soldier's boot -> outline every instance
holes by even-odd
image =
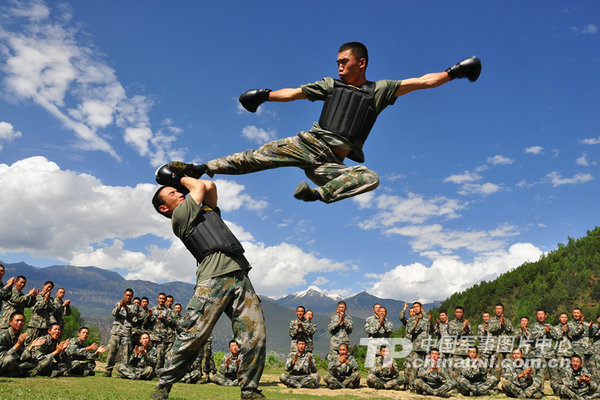
[[[294,193],[294,198],[308,202],[316,201],[321,199],[319,192],[311,188],[308,183],[303,181],[297,187]]]
[[[244,400],[267,399],[266,398],[262,393],[262,391],[258,390],[256,390],[249,393],[242,393],[241,395],[241,399]]]
[[[161,400],[168,399],[170,391],[172,386],[170,385],[164,386],[159,383],[154,390],[150,395],[150,399],[159,399]]]
[[[399,386],[397,384],[395,379],[393,379],[387,382],[383,385],[383,389],[389,390],[393,390],[396,389],[397,386],[399,390]]]
[[[112,377],[112,370],[107,370],[103,375],[104,377],[108,377],[108,378]]]

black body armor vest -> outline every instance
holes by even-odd
[[[204,212],[196,217],[197,224],[192,232],[183,242],[185,246],[192,254],[199,263],[208,255],[217,251],[221,251],[230,255],[240,255],[244,253],[242,245],[229,229],[220,217],[220,212],[203,208]]]
[[[339,80],[334,79],[334,88],[324,101],[324,105],[319,120],[319,126],[322,128],[345,137],[354,141],[358,140],[362,146],[367,138],[376,120],[377,115],[374,97],[375,86],[375,82],[368,81],[359,88],[347,84]],[[357,160],[352,157],[351,153],[348,157],[358,162],[362,162],[365,160]]]

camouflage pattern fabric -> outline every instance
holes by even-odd
[[[260,301],[254,290],[250,281],[245,273],[240,270],[220,276],[207,279],[197,283],[194,293],[187,307],[187,312],[181,324],[182,333],[178,335],[174,343],[172,351],[167,358],[164,369],[160,372],[159,381],[160,387],[169,388],[189,371],[189,367],[193,364],[221,314],[225,313],[231,318],[234,336],[240,347],[240,368],[238,377],[243,394],[250,394],[257,390],[264,366],[266,355],[266,335],[263,312],[260,305]]]
[[[169,327],[175,327],[176,321],[171,310],[167,307],[163,305],[162,307],[158,305],[152,308],[152,314],[150,317],[153,328],[150,334],[150,338],[152,346],[155,347],[158,355],[157,369],[162,368],[164,365],[168,345],[167,338]]]
[[[77,337],[75,337],[70,339],[68,346],[65,349],[64,353],[68,361],[68,368],[67,375],[93,375],[93,372],[96,365],[97,356],[93,352],[86,350],[86,345]]]
[[[297,346],[296,344],[298,339],[302,339],[307,341],[308,333],[305,326],[306,322],[304,319],[299,319],[297,318],[289,322],[288,333],[291,338],[290,345],[290,352],[297,352]]]
[[[35,338],[40,337],[47,333],[49,325],[55,311],[55,300],[50,296],[46,302],[44,294],[39,293],[36,298],[36,301],[32,308],[32,314],[28,324],[27,334],[27,338],[24,345],[28,346]]]
[[[238,373],[240,362],[239,356],[234,356],[230,353],[229,355],[223,357],[219,370],[219,373],[213,377],[213,381],[217,384],[223,386],[238,386],[239,384],[237,377],[238,377]]]
[[[44,338],[47,340],[41,345],[34,348],[31,353],[27,348],[22,355],[22,360],[37,362],[36,367],[31,372],[32,375],[47,376],[52,376],[52,377],[64,375],[68,369],[68,361],[63,353],[56,355],[51,354],[56,350],[57,345],[59,344],[59,340],[54,340],[48,334]]]
[[[354,358],[350,354],[347,358],[347,362],[340,364],[337,358],[331,360],[328,364],[328,373],[325,375],[324,380],[328,388],[332,389],[349,388],[358,388],[360,385],[360,374],[358,371],[358,364]]]
[[[331,355],[337,353],[337,350],[341,344],[346,344],[350,348],[350,339],[349,334],[352,333],[353,327],[353,322],[351,317],[347,315],[341,320],[340,316],[336,314],[331,317],[328,326],[328,331],[332,336],[330,340],[330,347],[329,351]]]
[[[492,394],[492,390],[496,389],[499,381],[494,375],[490,375],[487,367],[481,358],[477,358],[475,359],[465,359],[462,363],[462,367],[456,379],[457,388],[460,393],[466,396],[472,395],[479,396],[486,396]]]
[[[414,383],[414,388],[417,393],[430,395],[445,396],[456,386],[456,382],[452,379],[450,377],[449,371],[443,367],[439,367],[439,371],[435,370],[428,372],[432,367],[431,359],[427,359],[423,366],[418,369],[417,374],[417,378]]]
[[[11,287],[5,286],[3,282],[0,279],[0,312],[2,309],[3,302],[4,302],[9,300],[12,294],[12,285]]]
[[[133,354],[127,363],[120,363],[117,365],[117,369],[122,379],[139,380],[152,380],[155,376],[155,368],[157,364],[158,355],[155,347],[149,345],[145,352],[140,354]]]
[[[536,393],[542,393],[543,389],[544,377],[540,371],[534,368],[532,368],[531,376],[527,375],[519,377],[527,368],[527,366],[516,362],[505,364],[502,375],[504,379],[502,385],[502,390],[508,397],[527,398],[533,398]]]
[[[398,367],[392,358],[384,363],[383,357],[379,356],[375,358],[374,364],[367,376],[367,386],[371,388],[393,390],[399,390],[404,383],[404,379],[400,377]]]
[[[335,154],[329,146],[322,140],[307,132],[300,132],[297,136],[281,139],[265,144],[257,150],[249,150],[206,162],[208,169],[207,173],[211,178],[216,174],[246,174],[264,170],[282,167],[298,167],[304,170],[307,177],[314,183],[319,186],[316,190],[324,202],[331,203],[375,189],[379,183],[378,175],[364,166],[348,166],[342,163],[343,159]]]
[[[579,368],[576,372],[572,367],[567,367],[562,374],[562,383],[558,389],[558,393],[561,398],[583,400],[600,398],[600,394],[598,392],[598,384],[593,380],[589,383],[581,382],[580,379],[583,375],[590,375],[587,369],[584,367]]]
[[[368,337],[379,338],[388,338],[392,336],[393,330],[393,323],[385,318],[382,325],[379,316],[371,315],[373,316],[368,317],[365,323],[365,331]]]
[[[592,346],[589,340],[589,326],[582,321],[581,323],[572,319],[567,322],[568,329],[567,336],[571,343],[572,348],[574,353],[580,356],[584,362],[588,361],[592,353]]]
[[[21,358],[25,348],[24,344],[18,348],[20,349],[14,350],[13,348],[16,343],[21,332],[15,335],[12,329],[10,328],[0,333],[0,376],[19,377],[28,376],[31,369],[33,369],[37,364],[36,362],[28,361],[22,361]]]
[[[303,352],[305,354],[294,353],[290,353],[287,359],[285,368],[288,374],[282,373],[280,376],[280,381],[285,385],[292,388],[314,388],[318,386],[320,381],[320,377],[317,373],[317,367],[312,353]]]
[[[54,300],[54,311],[51,317],[51,323],[58,323],[61,328],[61,333],[64,327],[65,321],[65,317],[71,314],[70,303],[64,306],[62,301],[56,298]]]
[[[407,320],[406,331],[407,336],[411,341],[413,345],[413,351],[420,353],[427,353],[430,349],[434,340],[430,335],[433,331],[430,323],[427,317],[423,314],[419,314],[418,316],[412,316]]]
[[[10,320],[10,315],[15,312],[24,313],[25,308],[32,307],[36,301],[36,297],[23,294],[23,292],[17,289],[13,285],[11,292],[10,298],[3,303],[2,315],[2,319],[0,325],[0,330],[8,329]]]
[[[113,309],[112,314],[115,318],[112,327],[108,345],[108,355],[106,367],[106,370],[109,374],[113,370],[116,360],[117,354],[121,348],[121,360],[124,361],[129,359],[132,347],[131,338],[131,333],[133,325],[137,319],[137,306],[133,305],[128,305],[119,309],[119,303],[117,303]]]

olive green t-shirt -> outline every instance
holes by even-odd
[[[397,97],[395,95],[402,82],[401,80],[381,80],[375,82],[374,98],[377,115],[384,110],[387,106],[395,103]],[[330,145],[338,147],[342,149],[351,150],[357,155],[364,160],[364,155],[362,151],[362,142],[353,143],[347,138],[333,132],[326,130],[319,126],[318,122],[314,122],[313,127],[308,131],[319,136]],[[301,89],[303,93],[309,101],[325,100],[327,96],[334,88],[334,80],[330,77],[326,77],[321,80],[310,84],[302,85]]]
[[[208,255],[199,263],[196,273],[197,282],[236,271],[248,271],[251,267],[244,255],[232,256],[222,252],[216,252]],[[183,241],[192,233],[196,225],[195,221],[197,217],[207,210],[212,210],[207,205],[199,206],[191,196],[188,196],[183,203],[176,208],[172,214],[172,227],[174,234]]]

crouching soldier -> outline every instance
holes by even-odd
[[[280,381],[285,385],[292,388],[314,388],[318,386],[320,381],[320,377],[317,373],[317,367],[312,354],[305,351],[306,347],[306,341],[300,338],[297,342],[298,351],[294,353],[290,353],[287,360],[285,369],[289,374],[282,373],[280,376]]]
[[[345,343],[339,345],[338,350],[338,356],[331,359],[328,364],[328,372],[324,378],[328,388],[332,389],[349,388],[358,388],[360,385],[360,375],[358,371],[358,364],[354,358],[349,354],[348,347]]]
[[[24,352],[26,347],[24,343],[28,334],[21,332],[24,326],[25,320],[23,313],[15,312],[10,317],[9,328],[0,333],[0,376],[19,377],[28,376],[31,369],[35,367],[36,363],[21,361],[21,357]],[[32,344],[40,345],[39,341]]]
[[[117,369],[122,379],[141,380],[151,380],[156,376],[155,372],[155,368],[157,364],[158,356],[156,347],[150,346],[150,338],[147,333],[143,333],[140,338],[140,346],[136,345],[133,353],[127,363],[120,363],[117,365]]]
[[[71,339],[65,350],[65,354],[69,361],[69,368],[66,375],[73,376],[93,376],[96,364],[95,362],[98,358],[98,354],[105,352],[108,350],[106,346],[99,346],[96,342],[86,347],[85,342],[89,335],[89,328],[85,327],[80,327],[77,336]]]
[[[213,376],[214,383],[224,386],[239,386],[238,378],[239,364],[240,364],[239,355],[239,345],[235,340],[229,341],[229,347],[231,354],[223,358],[219,369],[219,373]]]
[[[420,394],[430,395],[444,397],[450,397],[450,391],[456,386],[456,382],[450,378],[450,373],[442,364],[439,360],[439,350],[433,349],[429,352],[429,357],[417,371],[417,378],[414,383],[415,391]]]
[[[457,390],[465,396],[485,396],[498,394],[498,380],[495,376],[488,373],[488,368],[484,361],[479,357],[477,348],[473,346],[468,349],[468,359],[462,360],[457,379]]]
[[[558,393],[560,398],[567,399],[587,400],[600,398],[600,394],[598,392],[598,384],[592,380],[586,368],[582,366],[581,356],[575,355],[571,357],[571,365],[563,371],[562,380],[562,384],[558,388]]]
[[[36,342],[41,344],[33,348],[31,344],[24,353],[22,359],[29,361],[30,360],[37,362],[37,366],[31,371],[30,376],[34,376],[39,375],[43,376],[58,377],[64,375],[68,369],[68,361],[64,352],[69,343],[69,339],[60,342],[60,337],[62,332],[59,323],[52,323],[46,336],[36,339],[32,344]]]
[[[390,349],[385,345],[380,346],[380,357],[376,357],[373,365],[367,377],[367,383],[368,387],[377,389],[400,390],[402,385],[404,384],[404,379],[399,376],[399,371],[397,366],[393,359],[390,356]]]
[[[510,363],[505,363],[502,374],[504,379],[502,386],[502,390],[507,396],[517,398],[528,398],[541,399],[543,396],[543,380],[544,382],[543,370],[534,369],[531,365],[526,365],[523,358],[523,354],[521,349],[517,348],[512,351],[513,361]]]

